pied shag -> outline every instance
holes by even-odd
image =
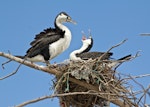
[[[109,53],[103,52],[87,52],[92,48],[93,44],[93,40],[91,36],[87,39],[84,37],[82,40],[83,45],[82,46],[80,49],[73,51],[70,55],[70,60],[75,61],[82,61],[90,59],[95,59],[101,57],[103,54],[104,56],[100,59],[102,60],[110,60],[110,61],[111,62],[107,65],[110,67],[114,67],[117,66],[117,65],[122,63],[123,62],[127,60],[130,60],[131,59],[131,55],[127,55],[119,59],[115,60],[111,60],[110,59],[110,57],[114,54],[111,52],[107,52]]]
[[[79,57],[77,57],[77,55],[87,52],[92,48],[93,44],[93,40],[91,36],[89,36],[88,40],[84,35],[81,40],[82,42],[82,47],[81,48],[70,53],[70,60],[74,61],[78,61],[83,60]]]
[[[82,38],[82,44],[83,44],[81,48],[72,52],[70,55],[70,60],[74,61],[87,60],[91,58],[91,59],[95,59],[95,58],[99,57],[105,53],[106,52],[89,52],[93,45],[93,40],[92,36],[89,36],[89,38],[86,38],[84,35]],[[104,60],[105,59],[109,59],[111,55],[112,57],[113,53],[109,52],[110,53],[106,53],[102,59]]]
[[[54,24],[55,26],[55,28],[50,28],[46,29],[35,36],[34,40],[30,43],[31,46],[27,51],[25,56],[16,56],[18,57],[26,59],[32,62],[43,62],[47,64],[48,65],[50,64],[49,61],[50,60],[57,56],[67,49],[69,47],[71,40],[72,37],[71,32],[65,25],[62,24],[65,22],[70,22],[74,24],[76,24],[76,22],[72,20],[70,16],[66,13],[65,12],[61,12],[56,16]]]

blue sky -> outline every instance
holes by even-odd
[[[150,0],[123,0],[125,1],[115,0],[111,1],[105,0],[84,0],[80,1],[74,0],[75,1],[68,0],[64,1],[40,0],[23,0],[25,1],[17,0],[1,0],[0,3],[0,51],[8,53],[8,49],[13,55],[24,55],[26,51],[30,46],[29,44],[33,39],[35,35],[44,29],[50,27],[54,27],[53,23],[56,16],[59,12],[64,11],[68,13],[78,24],[76,25],[69,24],[65,24],[72,32],[72,41],[70,47],[63,53],[51,61],[51,63],[57,62],[61,62],[69,57],[69,53],[81,46],[81,38],[82,36],[81,31],[84,31],[88,36],[88,29],[91,29],[92,36],[94,40],[94,45],[91,51],[106,51],[112,46],[127,38],[129,40],[119,47],[112,50],[113,54],[114,52],[113,58],[117,58],[116,59],[129,54],[135,54],[138,50],[142,50],[140,54],[141,56],[130,62],[125,63],[119,67],[118,71],[122,73],[133,75],[139,75],[146,74],[150,73],[149,60],[149,53],[150,37],[145,37],[138,35],[141,33],[150,33]],[[25,66],[21,66],[17,74],[0,82],[0,107],[7,107],[16,105],[28,100],[36,98],[42,96],[51,94],[50,88],[52,84],[52,80],[54,76],[41,72]],[[58,107],[58,102],[57,98],[42,101],[28,106],[26,107]],[[18,65],[19,64],[15,62],[11,62],[5,66],[5,71],[0,66],[0,76],[3,76],[15,70]],[[146,87],[150,84],[150,77],[147,77],[136,80]],[[0,57],[0,64],[8,60],[7,59]],[[133,88],[138,89],[138,86]]]

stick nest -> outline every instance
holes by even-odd
[[[73,92],[90,92],[87,94],[67,95],[67,96],[60,97],[60,103],[66,106],[61,106],[64,107],[102,107],[106,106],[108,107],[110,101],[118,99],[118,98],[123,100],[125,103],[129,103],[132,105],[130,101],[128,99],[129,92],[124,86],[123,88],[123,83],[119,78],[115,76],[115,70],[112,69],[107,66],[108,61],[100,61],[97,59],[93,60],[89,60],[85,62],[76,62],[70,61],[69,64],[59,67],[59,71],[63,72],[62,73],[62,75],[56,77],[55,90],[58,94],[68,93]],[[69,81],[69,79],[70,77],[75,78],[79,80],[87,83],[92,85],[92,86],[96,87],[97,91],[93,90],[89,90],[88,88],[84,87]]]

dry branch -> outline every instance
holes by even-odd
[[[88,95],[86,94],[93,95],[97,95],[99,94],[93,91],[94,90],[90,90],[86,92],[77,92],[67,93],[59,94],[55,94],[47,96],[48,95],[41,97],[31,100],[25,102],[15,106],[13,107],[22,107],[36,102],[47,99],[57,97],[67,96],[78,95]],[[101,94],[105,94],[107,93],[103,93]]]
[[[141,33],[140,36],[150,36],[150,33]]]
[[[114,48],[115,48],[121,45],[127,41],[127,39],[124,40],[117,44],[113,46],[109,49],[108,49],[106,53],[105,53],[101,56],[99,57],[99,61],[100,60],[108,53]]]
[[[17,62],[19,63],[23,63],[22,64],[30,67],[44,72],[56,75],[59,75],[61,73],[57,71],[58,70],[47,68],[49,67],[40,66],[34,63],[32,63],[28,61],[24,61],[24,60],[14,56],[13,55],[1,52],[0,51],[0,56],[4,57]]]
[[[12,55],[1,52],[0,51],[0,56],[13,60],[19,63],[23,63],[22,64],[35,69],[45,72],[50,74],[54,74],[54,75],[58,76],[62,75],[62,72],[55,69],[50,69],[47,67],[40,66],[36,64],[32,63],[28,61],[25,61]],[[70,81],[81,86],[86,88],[90,90],[94,90],[98,92],[99,94],[99,88],[96,86],[94,86],[85,82],[86,81],[81,81],[72,77],[70,77],[69,80]],[[130,107],[131,105],[126,104],[125,106],[125,104],[122,100],[118,99],[117,101],[117,99],[115,100],[110,101],[115,104],[120,106],[121,107]]]

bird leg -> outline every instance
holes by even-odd
[[[49,61],[45,61],[46,65],[46,66],[50,67],[50,62]]]
[[[49,69],[53,69],[57,67],[57,64],[51,65],[49,61],[45,61],[46,65]]]

